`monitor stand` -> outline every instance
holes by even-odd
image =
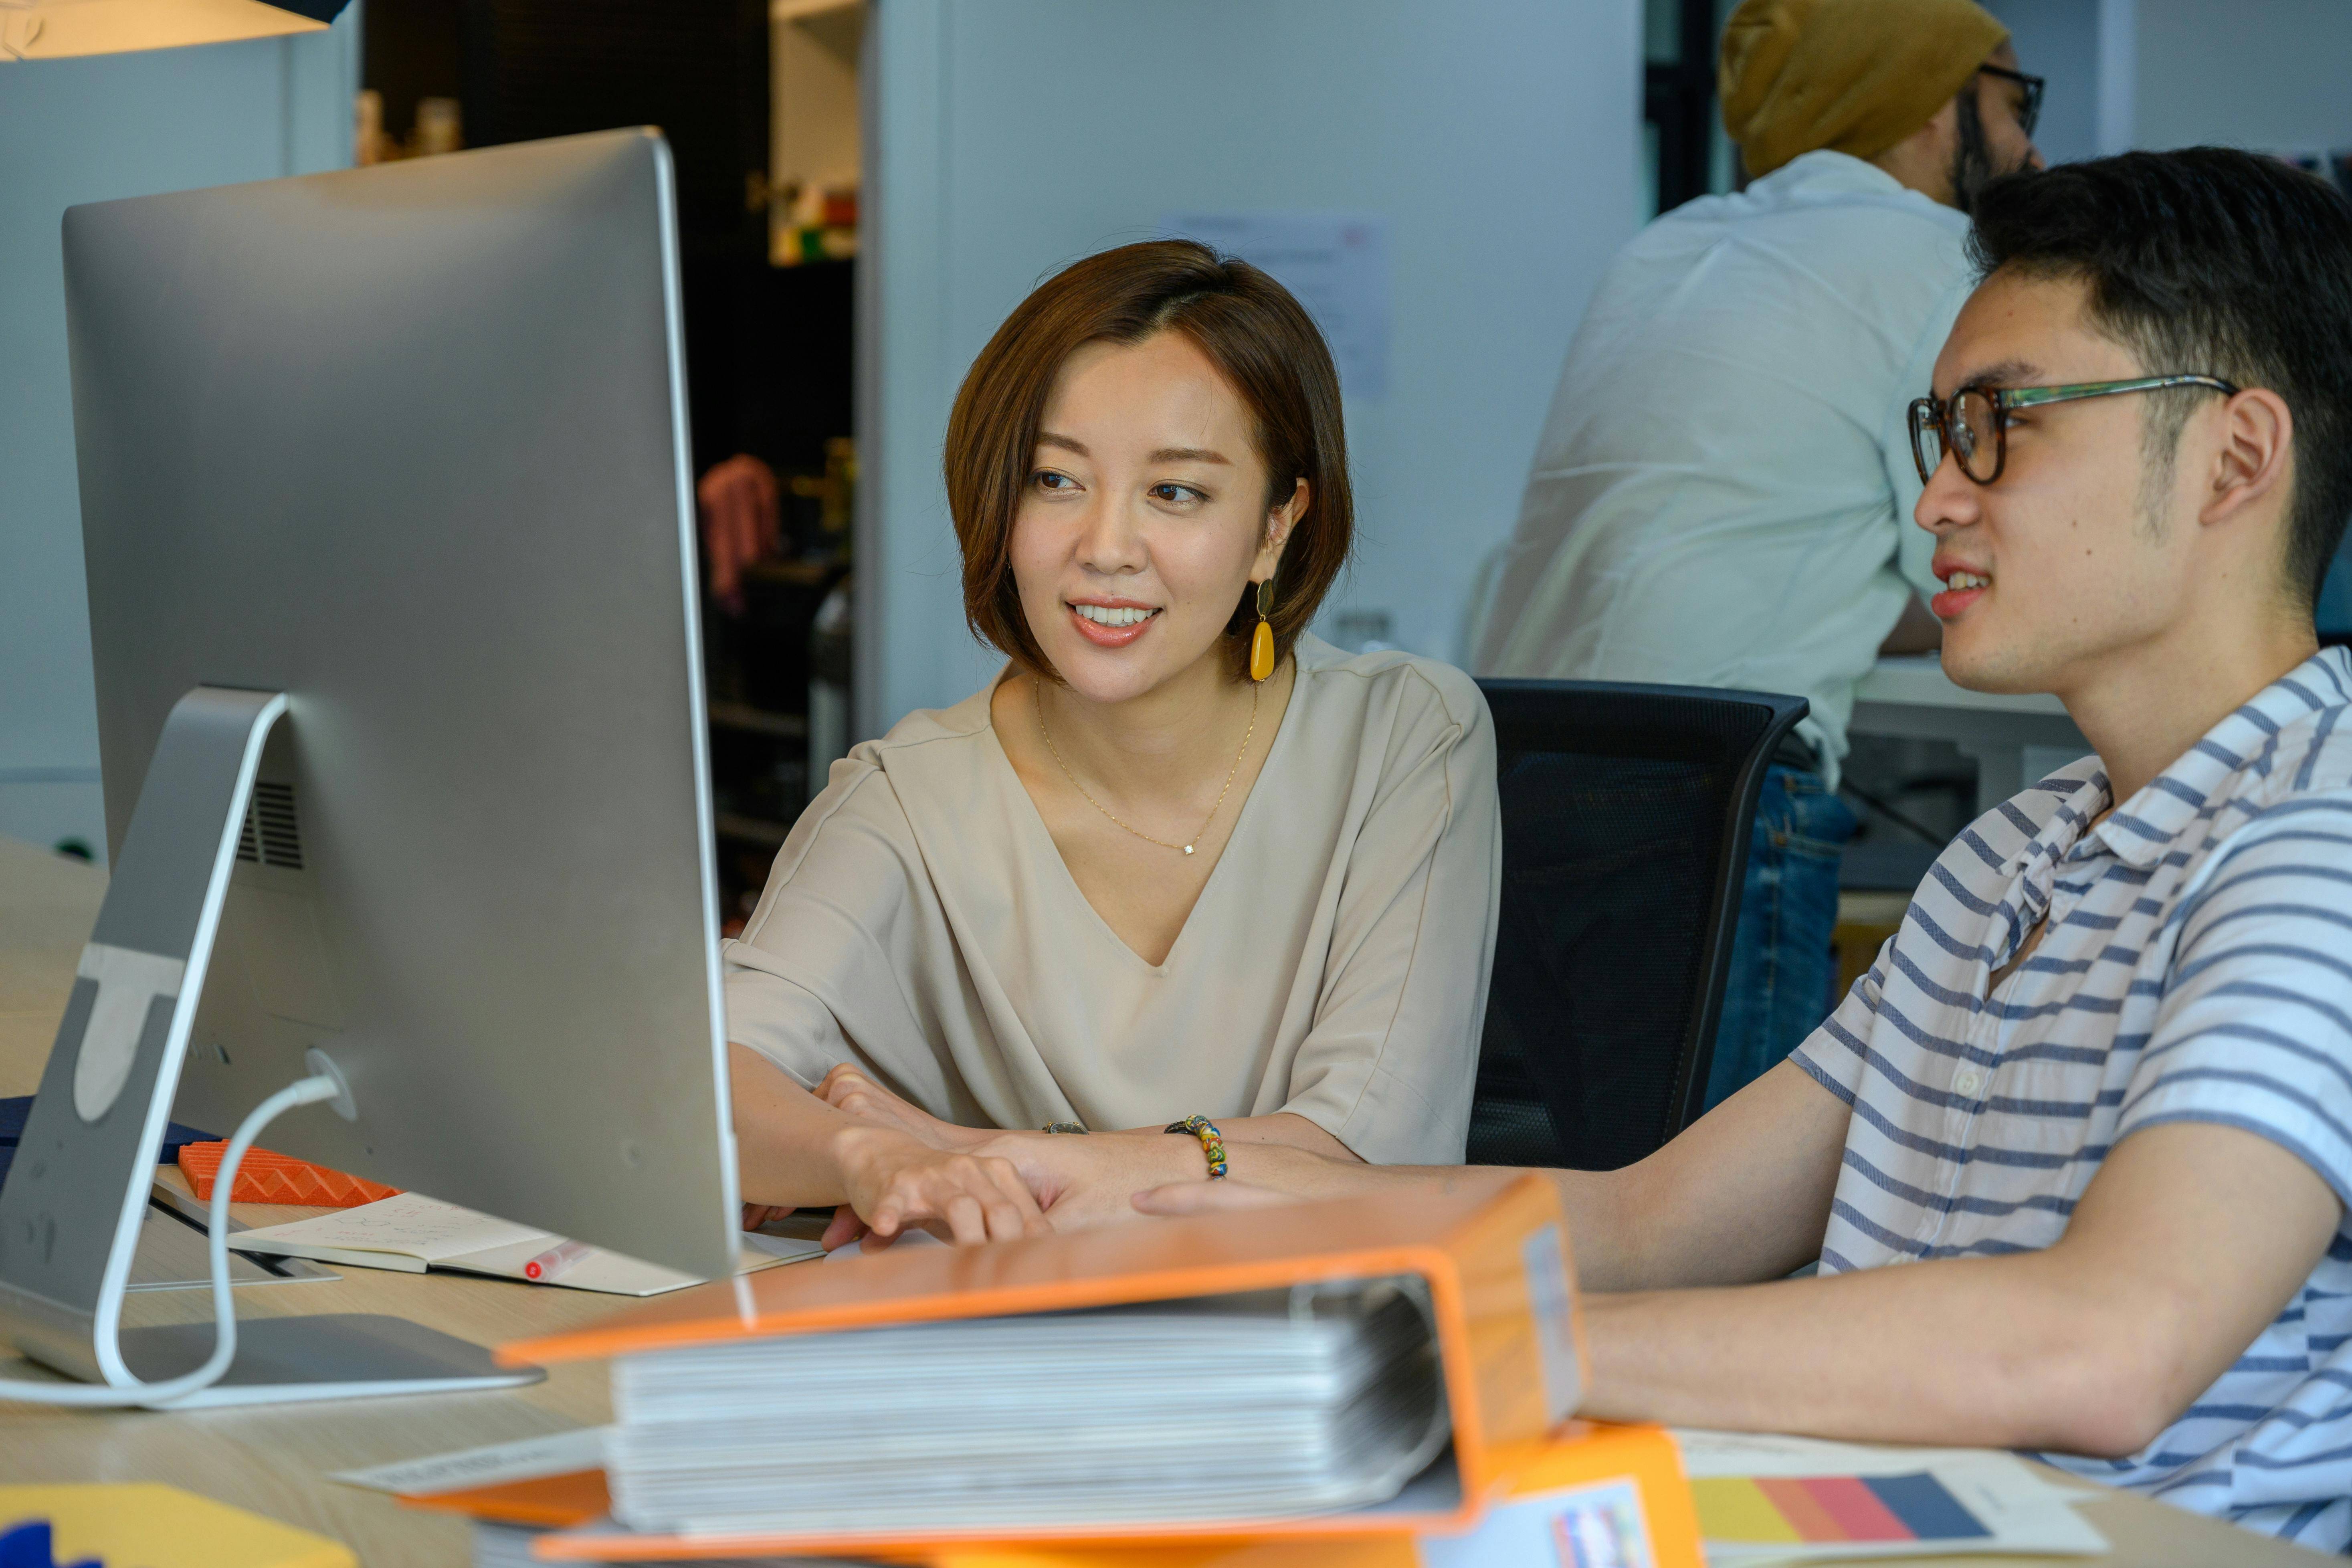
[[[158,741],[0,1202],[0,1334],[30,1359],[73,1376],[121,1387],[169,1378],[201,1366],[215,1343],[212,1321],[124,1330],[120,1321],[164,1129],[173,1101],[264,742],[288,709],[282,694],[196,686],[173,706]],[[236,1359],[218,1384],[170,1404],[174,1408],[519,1386],[544,1378],[538,1367],[499,1367],[486,1349],[391,1316],[333,1314],[240,1319]],[[347,1098],[331,1103],[346,1116],[356,1115]]]

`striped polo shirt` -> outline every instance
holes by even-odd
[[[1820,1265],[1825,1274],[1915,1259],[2031,1251],[2054,1242],[2108,1151],[2136,1129],[2185,1121],[2250,1130],[2300,1157],[2352,1205],[2352,656],[2326,649],[2228,716],[2154,781],[2086,831],[2109,804],[2108,782],[2095,756],[2060,770],[1976,821],[1939,858],[1872,969],[1791,1058],[1853,1110]],[[2120,1461],[2045,1455],[2064,1468],[2332,1552],[2352,1542],[2352,1222],[2344,1223],[2298,1296],[2181,1418],[2142,1451]],[[2047,913],[2042,944],[1989,997],[1989,979]]]

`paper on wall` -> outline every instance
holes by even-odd
[[[1391,321],[1388,218],[1377,214],[1281,212],[1182,213],[1165,217],[1160,226],[1165,235],[1198,239],[1265,270],[1290,290],[1319,327],[1331,351],[1345,397],[1378,400],[1387,395]]]

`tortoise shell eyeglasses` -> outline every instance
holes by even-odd
[[[1948,402],[1929,395],[1909,405],[1909,430],[1913,454],[1923,485],[1928,483],[1947,450],[1953,455],[1962,474],[1980,486],[1997,481],[2005,467],[2007,416],[2016,410],[2072,401],[2187,386],[2206,387],[2232,396],[2241,389],[2224,379],[2201,374],[2182,374],[2123,380],[2026,388],[1962,387]]]

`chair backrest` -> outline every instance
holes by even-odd
[[[1480,680],[1496,724],[1502,829],[1501,917],[1466,1159],[1475,1163],[1614,1169],[1651,1153],[1696,1117],[1703,1105],[1759,790],[1773,752],[1808,708],[1801,697],[1621,682]]]

